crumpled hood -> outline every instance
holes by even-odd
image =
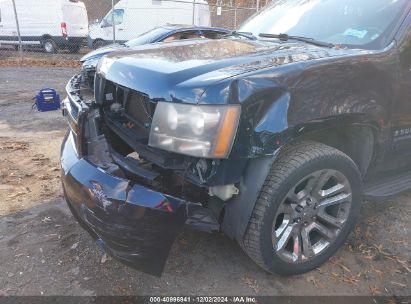
[[[207,40],[198,39],[194,40],[141,46],[136,48],[129,48],[106,55],[114,61],[105,76],[109,80],[118,84],[146,94],[152,99],[157,100],[191,103],[198,103],[208,87],[222,81],[239,75],[266,68],[286,65],[298,62],[303,62],[340,55],[344,51],[322,48],[307,44],[299,44],[289,43],[285,44],[237,39]]]
[[[106,46],[102,47],[90,52],[83,56],[80,60],[82,62],[84,62],[91,59],[100,58],[103,56],[113,52],[121,49],[126,48],[126,46],[122,44],[113,44]]]

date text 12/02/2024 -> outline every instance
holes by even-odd
[[[178,297],[150,297],[150,303],[256,303],[257,301],[255,297],[241,296],[234,296],[230,297],[220,296],[215,297],[213,296],[205,296],[187,297],[182,296]]]

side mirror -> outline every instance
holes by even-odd
[[[95,19],[95,23],[99,23],[100,22],[99,19]]]
[[[107,27],[108,25],[108,23],[106,19],[103,19],[101,22],[101,28]]]

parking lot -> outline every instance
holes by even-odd
[[[265,273],[247,257],[236,243],[222,235],[183,231],[173,246],[164,274],[159,278],[129,268],[106,256],[72,217],[63,199],[59,176],[59,145],[66,131],[66,123],[59,111],[40,113],[32,108],[34,94],[42,87],[56,88],[64,97],[64,87],[70,76],[78,72],[77,68],[24,67],[4,66],[0,69],[0,258],[0,295],[192,295],[196,294],[231,295],[386,295],[398,300],[410,294],[411,278],[411,253],[410,238],[411,216],[411,194],[406,194],[384,203],[363,202],[361,220],[343,248],[325,265],[308,274],[292,277],[281,277]]]

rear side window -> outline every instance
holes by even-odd
[[[179,32],[171,35],[162,40],[164,41],[162,42],[168,42],[178,40],[193,39],[200,38],[200,35],[198,31],[185,31],[183,32]]]

